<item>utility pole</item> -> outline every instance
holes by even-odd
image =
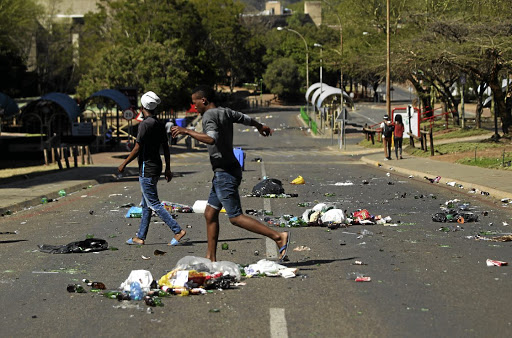
[[[387,114],[391,119],[391,105],[390,98],[391,100],[390,91],[390,0],[387,0],[386,3],[386,44],[387,48],[386,75],[386,110]]]

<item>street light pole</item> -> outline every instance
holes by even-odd
[[[386,3],[386,44],[387,48],[386,69],[386,107],[387,115],[391,117],[391,105],[390,98],[391,100],[390,91],[390,0],[387,0]]]
[[[304,37],[300,33],[295,30],[285,27],[277,27],[277,30],[280,31],[285,30],[290,31],[298,35],[303,41],[305,45],[306,55],[306,90],[309,89],[309,54],[307,42]]]
[[[343,52],[343,32],[342,27],[341,20],[339,16],[330,3],[326,0],[322,0],[331,10],[336,17],[338,22],[340,37],[340,87],[341,91],[340,96],[340,113],[343,113],[344,91],[343,80],[343,68],[342,64]],[[346,121],[345,120],[345,114],[343,114],[341,133],[342,133],[341,142],[345,147],[346,150],[345,125]]]
[[[314,47],[319,47],[320,49],[320,96],[323,92],[323,78],[322,80],[323,72],[323,55],[322,57],[323,51],[323,46],[320,44],[316,43],[315,42]],[[323,111],[320,106],[320,114],[321,130],[323,128],[322,124],[323,120]]]

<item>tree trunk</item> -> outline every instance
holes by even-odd
[[[505,96],[502,90],[501,86],[501,82],[497,75],[491,77],[493,78],[490,83],[490,87],[492,91],[495,103],[495,115],[501,118],[502,126],[502,130],[504,134],[508,134],[511,121],[510,114],[507,114],[506,110],[505,101]]]

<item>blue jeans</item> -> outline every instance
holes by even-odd
[[[137,236],[140,239],[145,240],[148,232],[152,214],[154,210],[158,216],[164,221],[175,234],[177,234],[181,231],[181,227],[179,225],[171,216],[161,203],[158,197],[157,188],[158,176],[150,177],[139,177],[139,180],[141,188],[142,194],[141,207],[142,205],[142,215],[141,222]]]
[[[242,214],[241,203],[238,188],[241,182],[241,177],[234,176],[227,172],[214,172],[214,176],[212,182],[212,186],[207,204],[217,210],[220,210],[224,207],[229,218],[237,217]]]

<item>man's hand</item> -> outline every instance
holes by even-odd
[[[119,173],[123,173],[125,168],[125,166],[126,165],[122,164],[118,167],[118,171]]]
[[[273,131],[271,128],[266,125],[260,124],[260,126],[262,126],[257,128],[260,134],[265,137],[270,136],[272,135]]]
[[[179,135],[183,135],[187,134],[187,131],[188,129],[178,126],[173,126],[171,129],[172,137],[174,138],[178,136]]]
[[[168,183],[169,182],[172,180],[173,176],[173,174],[170,169],[166,169],[165,172],[165,177]]]

